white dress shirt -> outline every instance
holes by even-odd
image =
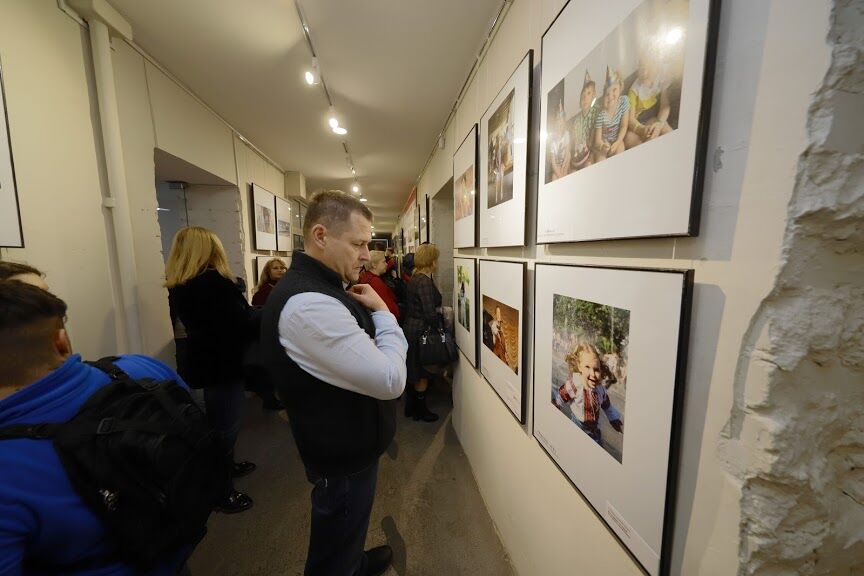
[[[357,321],[345,305],[335,298],[316,292],[308,292],[292,296],[281,311],[278,325],[280,342],[290,359],[311,375],[334,386],[382,400],[398,398],[404,390],[407,375],[406,360],[408,343],[394,316],[388,311],[373,311],[371,315],[376,328],[376,336],[374,340],[358,325]]]

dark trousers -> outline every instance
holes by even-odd
[[[307,469],[307,478],[314,486],[311,496],[312,508],[310,542],[305,570],[305,576],[352,576],[365,574],[367,561],[364,548],[376,487],[378,465],[377,461],[360,472],[345,476],[326,476],[317,474]]]
[[[218,433],[225,447],[226,452],[233,459],[233,451],[240,428],[241,414],[244,398],[244,393],[242,381],[210,387],[204,389],[204,395],[207,418]]]

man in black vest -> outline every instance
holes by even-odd
[[[303,229],[306,252],[294,251],[290,269],[276,285],[263,310],[261,340],[265,362],[289,415],[292,431],[313,488],[311,534],[305,574],[311,576],[370,576],[384,573],[393,555],[389,546],[382,546],[363,552],[375,490],[379,458],[391,442],[395,432],[395,401],[405,389],[407,340],[383,300],[367,285],[353,285],[369,256],[372,214],[364,204],[342,192],[321,192],[314,197],[308,207]]]

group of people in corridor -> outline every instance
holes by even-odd
[[[312,490],[310,539],[305,568],[306,575],[360,576],[382,574],[392,561],[389,545],[364,550],[380,459],[396,434],[396,400],[406,392],[404,416],[429,423],[439,419],[426,405],[426,391],[441,366],[420,365],[416,344],[424,330],[441,321],[442,297],[432,278],[440,255],[435,245],[425,244],[403,264],[400,278],[390,254],[369,251],[373,214],[360,200],[340,192],[321,192],[310,200],[303,229],[305,251],[294,251],[289,266],[277,257],[267,263],[249,305],[231,269],[219,237],[203,227],[189,226],[176,233],[167,261],[165,279],[177,343],[178,371],[142,355],[121,355],[90,364],[74,353],[66,328],[67,306],[50,288],[40,271],[25,264],[0,262],[0,474],[0,574],[163,575],[188,574],[187,560],[205,534],[208,512],[241,513],[253,508],[253,498],[235,488],[232,479],[255,472],[256,464],[235,457],[234,448],[240,429],[245,384],[260,393],[267,408],[284,408]],[[131,526],[127,518],[133,499],[143,513]],[[112,479],[120,476],[140,479],[134,487]],[[188,389],[203,391],[203,406],[199,406]]]

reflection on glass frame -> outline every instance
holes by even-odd
[[[477,211],[476,207],[477,189],[477,125],[475,123],[453,156],[454,216],[454,248],[476,247],[477,231]]]
[[[534,387],[533,392],[534,436],[642,568],[651,576],[669,574],[681,416],[693,281],[693,270],[657,270],[540,264],[535,267]]]
[[[478,266],[479,292],[475,330],[480,332],[482,344],[478,346],[478,361],[481,373],[511,412],[521,423],[525,423],[525,396],[526,380],[524,367],[525,281],[527,267],[525,262],[502,261],[481,259]]]
[[[523,246],[526,242],[526,213],[529,129],[531,113],[531,87],[533,67],[533,51],[529,51],[489,105],[479,124],[478,157],[478,190],[475,208],[478,213],[479,247]]]
[[[718,3],[707,0],[631,0],[594,15],[594,4],[586,0],[570,0],[543,36],[543,72],[541,91],[541,137],[537,243],[697,234],[715,50]]]
[[[291,204],[286,200],[277,196],[276,199],[276,211],[275,216],[276,220],[277,250],[289,252],[292,250],[292,211]]]
[[[478,289],[477,274],[477,259],[454,257],[454,308],[456,320],[454,324],[456,344],[474,368],[478,365],[477,350],[478,329],[476,309]]]
[[[256,262],[256,269],[255,286],[259,283],[263,274],[264,268],[269,261],[275,259],[280,259],[285,263],[286,267],[290,268],[292,259],[290,255],[288,256],[258,256],[255,258]]]
[[[251,186],[252,190],[252,212],[254,236],[254,246],[256,250],[277,250],[276,219],[275,209],[276,205],[276,196],[265,189],[253,183]]]

